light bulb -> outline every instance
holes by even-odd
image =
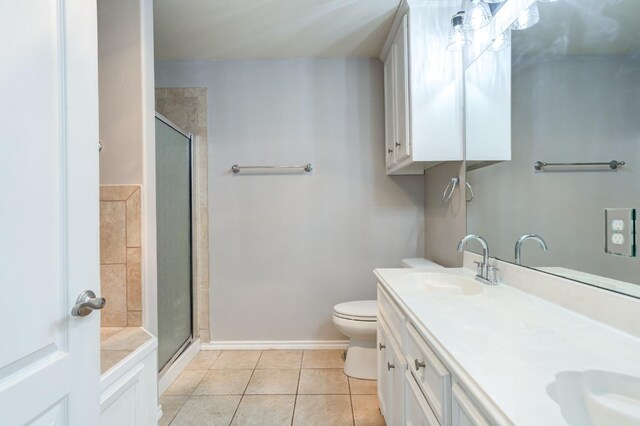
[[[540,19],[538,7],[535,1],[529,8],[521,12],[516,21],[512,24],[511,29],[516,30],[523,30],[531,27],[535,25]]]
[[[476,30],[487,25],[491,22],[492,16],[490,8],[485,0],[470,0],[467,4],[465,11],[464,25],[468,28]]]
[[[508,29],[497,37],[491,44],[488,49],[494,51],[498,51],[510,47],[511,43],[511,31],[512,30]]]
[[[465,30],[463,24],[465,11],[460,11],[454,15],[451,20],[451,28],[448,37],[448,44],[447,49],[451,51],[459,51],[471,44],[471,42]]]

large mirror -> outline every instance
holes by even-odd
[[[467,180],[474,192],[474,199],[468,205],[467,232],[480,234],[488,240],[491,256],[640,298],[640,258],[634,256],[635,224],[632,210],[640,207],[640,0],[559,0],[554,2],[538,2],[540,21],[526,30],[512,31],[511,48],[498,52],[487,50],[465,71],[466,142],[467,146]],[[473,162],[474,150],[491,149],[493,143],[508,160],[496,157],[495,162]],[[538,235],[524,240],[517,256],[516,243],[523,235]],[[504,138],[510,138],[510,152],[505,152]]]

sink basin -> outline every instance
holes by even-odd
[[[435,294],[458,295],[473,295],[482,292],[482,285],[471,279],[451,274],[431,272],[424,272],[420,273],[415,273],[408,275],[403,278],[402,284],[407,286],[414,290],[426,293]]]
[[[547,387],[547,393],[559,404],[563,416],[569,425],[606,425],[627,426],[640,424],[640,377],[631,376],[613,372],[600,370],[588,370],[583,372],[573,371],[560,372],[556,376],[556,380]]]

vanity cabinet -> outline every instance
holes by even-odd
[[[459,161],[463,160],[462,127],[462,72],[460,56],[447,50],[448,24],[452,15],[459,9],[459,2],[451,1],[404,0],[400,5],[380,57],[384,65],[385,124],[385,153],[387,174],[423,174],[425,169],[447,161]]]
[[[492,424],[484,414],[485,410],[466,390],[432,347],[416,328],[409,317],[391,297],[383,287],[378,285],[378,395],[380,408],[387,425],[438,426],[482,426]]]

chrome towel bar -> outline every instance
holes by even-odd
[[[232,172],[235,174],[239,173],[244,170],[251,171],[256,171],[269,169],[269,170],[273,169],[285,171],[286,170],[297,170],[301,169],[305,172],[310,172],[314,169],[311,163],[308,163],[303,165],[280,165],[258,166],[240,166],[236,164],[231,167]]]
[[[614,170],[625,165],[625,161],[619,161],[613,160],[609,162],[594,162],[572,163],[549,163],[540,161],[534,162],[534,169],[538,171],[542,171],[545,167],[554,166],[566,167],[581,166],[607,166],[611,169]]]

